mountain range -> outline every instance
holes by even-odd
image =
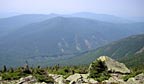
[[[20,15],[16,16],[7,18],[0,19],[0,65],[2,65],[6,64],[10,66],[15,66],[24,64],[27,59],[31,64],[41,65],[42,64],[47,64],[51,65],[56,63],[60,63],[61,61],[69,59],[74,57],[75,58],[80,57],[82,56],[77,56],[85,52],[88,52],[94,50],[99,47],[103,46],[112,42],[131,35],[140,34],[144,33],[144,23],[142,22],[134,22],[134,23],[128,20],[121,18],[109,15],[105,15],[86,13],[76,13],[78,14],[67,15],[49,14],[51,15],[31,14]],[[116,58],[116,56],[113,57]],[[110,55],[112,54],[107,54]]]
[[[80,55],[74,57],[67,60],[63,60],[62,64],[63,63],[69,62],[76,63],[74,62],[75,60],[77,64],[88,64],[92,61],[99,57],[100,56],[108,56],[120,61],[123,62],[130,67],[139,67],[144,66],[144,60],[143,62],[144,58],[144,34],[139,34],[141,35],[133,35],[126,38],[121,39],[117,41],[112,42],[108,44],[93,50],[81,53]],[[77,61],[80,60],[82,61]]]

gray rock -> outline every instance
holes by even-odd
[[[2,79],[2,77],[0,77],[0,82]]]
[[[135,78],[129,78],[127,82],[125,83],[128,84],[139,84],[138,81],[135,80]]]
[[[62,75],[53,74],[49,74],[49,76],[50,76],[55,80],[55,84],[65,84],[66,80],[64,79]]]
[[[55,79],[55,81],[56,83],[54,84],[65,84],[65,81],[63,77],[61,75],[59,78]]]
[[[10,81],[6,80],[4,81],[0,81],[0,84],[17,84],[18,80],[10,80],[12,81],[8,80]]]
[[[88,75],[86,74],[80,74],[76,73],[73,75],[71,75],[65,80],[70,81],[70,84],[81,84],[87,81],[86,78],[87,80]]]
[[[41,83],[37,82],[33,84],[48,84],[44,82]]]
[[[36,78],[31,75],[23,78],[20,78],[19,82],[16,84],[23,84],[36,83],[37,82]]]
[[[104,82],[102,83],[110,84],[114,83],[119,84],[127,84],[122,80],[124,79],[120,79],[116,77],[110,77],[109,80],[102,81]]]
[[[125,74],[126,76],[126,73],[130,73],[130,71],[124,64],[114,60],[107,56],[102,56],[97,59],[97,60],[90,64],[89,69],[89,74],[91,74],[91,70],[92,71],[96,69],[92,66],[95,64],[97,64],[96,66],[100,66],[98,64],[96,63],[100,63],[97,61],[102,61],[100,62],[104,63],[104,65],[108,68],[105,68],[105,71],[108,71],[112,73],[108,73],[112,76],[107,80],[103,81],[104,84],[106,83],[107,84],[115,83],[120,84],[126,84],[126,82],[122,79]]]
[[[130,73],[130,71],[124,64],[114,60],[107,56],[102,56],[97,59],[98,60],[99,60],[103,62],[104,62],[108,69],[108,71],[112,72],[123,73],[121,74]]]
[[[71,75],[65,80],[70,81],[70,84],[76,83],[78,80],[79,79],[83,78],[82,77],[80,74],[76,73],[73,75]]]
[[[70,81],[70,83],[68,84],[98,84],[98,81],[95,80],[91,78],[88,78],[88,74],[81,74],[75,73],[77,74],[71,75],[65,80]]]
[[[69,80],[70,81],[79,79],[81,76],[80,74],[76,73],[74,75],[70,75],[66,80]]]
[[[136,76],[135,77],[136,80],[143,80],[144,82],[144,73],[142,73]]]
[[[129,78],[127,82],[127,84],[144,84],[144,73],[142,73],[132,78]]]
[[[89,79],[88,80],[88,84],[99,84],[98,81],[95,80],[91,78]]]

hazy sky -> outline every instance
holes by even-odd
[[[0,0],[0,12],[10,12],[27,13],[56,13],[63,14],[67,13],[82,12],[91,12],[98,13],[111,14],[119,16],[144,16],[144,0]]]

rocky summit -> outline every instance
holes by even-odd
[[[130,73],[130,71],[125,65],[125,64],[119,62],[114,60],[114,59],[109,58],[111,57],[106,56],[102,56],[97,59],[105,63],[106,66],[108,71],[110,72],[117,73],[122,73],[123,74]]]
[[[63,75],[50,73],[50,72],[45,70],[39,69],[41,70],[36,69],[36,70],[38,73],[34,75],[33,71],[29,76],[21,77],[20,79],[16,80],[15,79],[11,80],[7,80],[3,79],[4,75],[1,71],[2,76],[1,74],[0,79],[0,84],[144,84],[144,73],[142,73],[136,74],[131,76],[132,72],[127,68],[125,64],[119,62],[107,56],[100,56],[100,57],[91,63],[88,69],[88,72],[84,74],[75,72],[76,73],[71,73],[66,77]],[[47,81],[42,78],[46,78],[45,79],[48,77],[51,78],[51,81],[47,80]],[[40,78],[38,79],[37,80],[37,75]],[[127,80],[123,79],[126,78],[127,78]],[[47,72],[49,73],[45,73],[45,71]],[[5,72],[5,74],[7,73],[9,72]],[[41,73],[42,72],[44,73]],[[41,81],[38,81],[39,80]]]

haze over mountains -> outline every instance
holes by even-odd
[[[100,56],[107,55],[110,57],[118,60],[121,61],[131,67],[143,66],[144,64],[144,60],[143,62],[144,58],[144,34],[139,34],[141,35],[134,35],[121,39],[117,41],[112,42],[106,45],[100,47],[96,49],[86,52],[82,53],[82,54],[75,57],[67,60],[64,60],[61,62],[65,63],[69,61],[70,62],[77,61],[78,64],[83,64],[83,63],[87,64],[91,62],[93,60],[94,60]],[[78,61],[79,60],[81,59],[81,61]]]
[[[22,27],[23,26],[27,25],[32,23],[39,22],[43,21],[52,17],[55,17],[55,15],[51,15],[50,13],[50,15],[38,14],[22,14],[24,15],[19,15],[11,17],[5,18],[0,19],[0,27],[1,25],[0,35],[3,35],[7,34],[12,31]]]
[[[143,34],[144,32],[144,22],[136,22],[117,17],[111,15],[87,13],[75,13],[77,14],[68,15],[64,15],[52,14],[48,15],[36,14],[30,14],[20,15],[12,17],[0,19],[0,54],[1,58],[0,61],[0,65],[4,65],[4,64],[12,66],[16,65],[21,65],[27,60],[32,64],[36,63],[41,65],[44,61],[45,63],[46,64],[53,64],[58,60],[65,60],[71,58],[72,58],[85,51],[87,51],[92,50],[109,43],[116,40],[132,35],[139,34]],[[53,63],[49,63],[52,62],[53,60]],[[18,58],[19,60],[16,59]]]

